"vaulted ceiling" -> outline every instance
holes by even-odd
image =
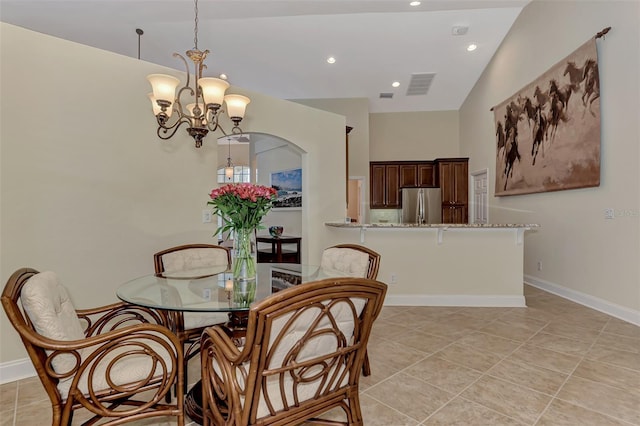
[[[423,0],[419,6],[409,6],[409,0],[200,0],[198,6],[198,48],[210,50],[205,75],[214,77],[224,72],[232,85],[284,99],[347,98],[368,98],[371,112],[455,110],[460,107],[522,9],[531,0]],[[194,3],[190,0],[95,0],[71,1],[1,0],[0,7],[1,21],[72,41],[163,65],[184,71],[184,64],[172,56],[173,52],[182,53],[194,46]],[[426,93],[406,95],[413,74],[434,74]],[[467,27],[466,34],[454,35],[454,27]],[[467,46],[472,43],[478,45],[476,50],[468,53]],[[335,64],[326,63],[329,56],[335,57]],[[137,27],[145,32],[140,38],[136,32]]]

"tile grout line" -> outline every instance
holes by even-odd
[[[12,426],[15,426],[17,421],[18,404],[19,396],[20,385],[20,381],[18,380],[16,384],[15,399],[14,404],[13,417]]]
[[[573,402],[567,401],[557,397],[562,389],[573,375],[582,362],[585,360],[587,355],[591,350],[595,346],[598,339],[603,334],[607,324],[612,320],[609,318],[599,331],[597,337],[593,341],[589,347],[582,356],[570,373],[568,373],[566,378],[553,395],[534,423],[533,422],[533,426],[537,424],[546,412],[553,402],[556,399],[567,402],[573,405],[578,405]],[[581,407],[589,410],[614,419],[624,421],[626,424],[626,421],[598,411],[588,407]]]
[[[515,421],[521,423],[516,419],[504,413],[502,413],[490,407],[488,407],[476,401],[470,400],[461,395],[465,392],[465,391],[478,382],[481,378],[485,376],[490,369],[484,372],[468,367],[446,358],[441,358],[447,361],[464,368],[479,372],[480,376],[471,382],[459,392],[452,397],[448,402],[444,404],[432,413],[426,418],[422,420],[421,424],[428,420],[454,400],[460,398],[481,406],[491,411]],[[499,364],[524,344],[526,340],[513,350],[507,355],[503,356],[497,354],[493,354],[500,356],[500,360],[494,366]],[[457,340],[437,351],[439,352],[457,342]],[[428,383],[428,384],[444,391],[449,392],[445,389],[443,389],[438,386]],[[472,349],[472,347],[462,344],[462,346]],[[489,323],[492,323],[499,318],[497,318]],[[474,332],[482,332],[478,330],[474,330]],[[488,333],[482,333],[487,334],[492,335]]]

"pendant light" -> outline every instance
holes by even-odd
[[[228,145],[228,151],[227,164],[225,168],[225,176],[226,180],[231,181],[233,181],[234,173],[234,168],[233,164],[231,160],[230,145],[230,139],[231,138],[227,137]]]

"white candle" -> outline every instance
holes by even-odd
[[[233,280],[229,279],[225,281],[225,290],[228,291],[232,291],[233,289]]]

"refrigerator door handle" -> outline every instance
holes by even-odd
[[[417,216],[416,214],[418,224],[423,224],[425,221],[424,191],[421,187],[418,191],[417,198]]]

